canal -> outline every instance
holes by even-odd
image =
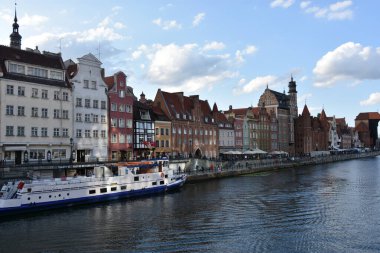
[[[42,212],[37,214],[0,219],[0,252],[356,252],[380,252],[380,157],[374,157],[300,168],[282,170],[188,184],[179,192],[147,198],[128,200]]]

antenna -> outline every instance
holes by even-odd
[[[62,53],[62,38],[59,38],[59,53]]]

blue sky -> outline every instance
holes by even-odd
[[[255,106],[268,83],[269,88],[282,92],[287,87],[291,73],[297,82],[299,111],[302,111],[305,101],[314,117],[324,108],[328,116],[345,117],[349,125],[353,127],[355,117],[359,112],[378,111],[380,107],[380,43],[376,27],[380,22],[378,13],[380,0],[344,0],[340,1],[318,0],[305,1],[293,0],[213,0],[205,1],[117,0],[102,1],[98,0],[67,1],[17,0],[17,9],[23,48],[27,47],[54,52],[61,52],[64,60],[78,58],[90,52],[99,57],[108,76],[122,69],[127,75],[137,97],[143,92],[153,100],[158,88],[168,91],[182,91],[187,95],[199,94],[201,99],[207,99],[211,106],[215,101],[222,111],[232,104],[233,108]],[[14,1],[0,0],[0,43],[8,46],[14,14]]]

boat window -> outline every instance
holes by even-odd
[[[160,185],[163,185],[164,183],[164,181],[160,181]]]
[[[28,200],[30,200],[30,197],[28,197]]]
[[[125,186],[121,186],[120,189],[122,190],[126,190],[127,187]]]
[[[107,192],[107,188],[101,188],[100,191],[100,193],[106,193]]]
[[[117,187],[111,187],[111,191],[116,191],[117,189]]]
[[[135,178],[134,176],[134,181],[139,181],[139,177],[137,175]]]
[[[28,193],[29,193],[33,190],[30,188],[27,189]]]
[[[96,190],[89,190],[89,194],[95,194],[96,192]]]
[[[168,175],[166,173],[165,178],[168,178]]]
[[[152,185],[157,185],[157,182],[152,182]]]

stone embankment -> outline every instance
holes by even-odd
[[[199,159],[189,159],[184,170],[188,176],[187,182],[192,182],[215,179],[226,177],[238,176],[241,175],[254,173],[265,172],[289,168],[297,168],[307,166],[336,162],[355,159],[359,159],[369,157],[375,157],[380,155],[380,151],[376,151],[372,152],[368,152],[355,154],[345,154],[316,157],[312,158],[308,157],[296,159],[273,159],[251,160],[218,161],[214,161]]]

